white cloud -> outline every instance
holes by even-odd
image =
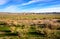
[[[60,7],[54,7],[50,8],[46,8],[38,10],[38,12],[60,12]]]
[[[18,6],[14,5],[12,5],[5,8],[1,9],[0,10],[0,11],[5,12],[60,12],[60,5],[55,5],[43,8],[36,8],[26,9],[18,8]]]
[[[0,8],[0,12],[16,12],[14,13],[19,12],[26,12],[26,10],[20,8],[19,9],[17,5],[11,5],[5,8],[1,9]]]
[[[20,4],[24,6],[25,5],[27,5],[38,2],[48,2],[53,0],[34,0],[30,1],[26,3]]]
[[[29,12],[60,12],[60,7],[53,7],[51,8],[46,8],[40,9],[32,10]]]
[[[6,4],[6,3],[10,1],[8,0],[0,0],[0,5]]]
[[[28,12],[60,12],[60,5],[55,5],[53,6],[48,7],[39,9],[33,9]]]
[[[0,10],[0,11],[5,12],[17,12],[18,10],[17,6],[15,6],[11,5],[11,6],[1,9]]]
[[[24,5],[28,5],[35,2],[36,1],[30,1],[26,3],[21,4],[24,6]]]

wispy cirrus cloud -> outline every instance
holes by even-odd
[[[50,8],[38,9],[37,12],[60,12],[60,7],[52,7]]]
[[[42,12],[60,12],[60,7],[56,8],[58,7],[54,7],[54,9],[52,6],[51,8],[47,8],[39,9],[28,11],[29,12],[39,12],[37,13]]]
[[[18,7],[16,6],[10,5],[12,6],[5,7],[7,8],[0,9],[0,11],[5,12],[17,12],[18,11]]]
[[[26,2],[23,2],[24,0],[23,1],[19,1],[19,0],[0,0],[0,5],[2,5],[2,6],[0,6],[1,8],[0,8],[0,11],[2,11],[2,12],[60,12],[59,10],[60,10],[60,2],[57,0],[57,1],[54,1],[54,0],[31,0],[31,1],[29,0],[28,2],[26,1]],[[25,5],[29,5],[29,6],[25,6]],[[9,1],[12,1],[12,2],[9,2]],[[54,1],[54,2],[51,2],[51,1]],[[7,4],[10,6],[7,6]],[[10,5],[9,3],[11,3]],[[31,6],[29,4],[31,4]],[[37,5],[36,7],[35,5]],[[2,6],[4,6],[3,8]],[[40,2],[42,2],[40,3]],[[9,3],[8,2],[9,2]],[[17,3],[18,2],[18,3]],[[20,2],[21,2],[21,3]],[[39,3],[38,2],[39,2]],[[43,2],[44,2],[44,3]],[[7,3],[7,4],[6,3]],[[6,5],[5,4],[6,4]],[[12,4],[12,5],[11,5]],[[6,6],[6,7],[5,6]],[[34,9],[33,9],[34,8]]]
[[[32,0],[26,3],[25,3],[20,4],[24,6],[25,5],[27,5],[38,2],[48,2],[53,0]]]
[[[10,1],[11,0],[0,0],[0,5],[3,5]]]
[[[36,8],[38,9],[34,8],[28,11],[31,12],[60,12],[60,5],[55,5],[48,7],[44,8],[40,8],[42,9],[38,8]]]

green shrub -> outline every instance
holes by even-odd
[[[0,25],[7,25],[7,23],[3,21],[0,21]]]
[[[46,24],[37,24],[38,27],[42,28],[46,28]]]

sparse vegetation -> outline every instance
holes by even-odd
[[[0,38],[3,39],[60,39],[60,14],[0,14]]]

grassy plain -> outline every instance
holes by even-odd
[[[2,14],[1,12],[0,17],[0,39],[60,39],[60,14],[15,14],[17,13],[13,14],[9,13],[3,14],[5,13]]]

